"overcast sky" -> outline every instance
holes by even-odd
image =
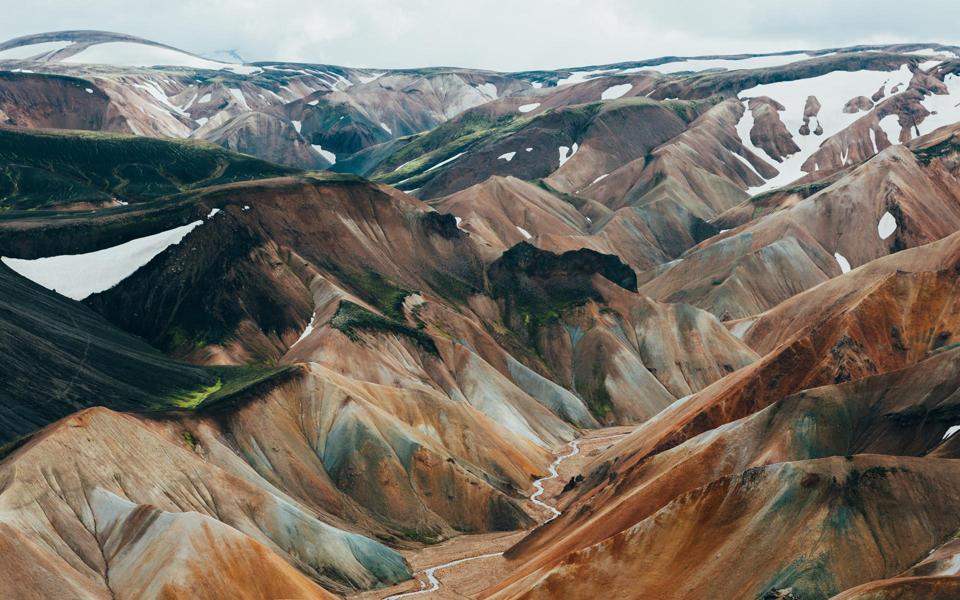
[[[369,67],[406,67],[449,65],[507,70],[520,70],[606,63],[664,56],[808,49],[869,43],[934,42],[960,43],[960,1],[956,0],[734,0],[728,3],[711,0],[231,0],[1,0],[0,39],[47,31],[69,29],[100,29],[137,35],[202,54],[234,48],[248,61],[277,59]]]

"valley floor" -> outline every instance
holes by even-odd
[[[471,598],[509,574],[511,563],[498,553],[504,552],[525,537],[531,530],[513,531],[460,536],[436,545],[401,552],[414,570],[416,578],[391,587],[347,596],[351,600],[383,600],[389,598],[428,598],[440,600]],[[585,466],[601,453],[632,431],[635,427],[611,427],[591,431],[577,440],[579,452],[561,461],[557,467],[558,476],[543,481],[544,494],[540,497],[548,504],[554,505],[564,486],[571,478],[584,473]],[[528,501],[525,509],[541,523],[552,517],[550,512]],[[429,568],[464,561],[438,570],[434,574],[440,585],[435,591],[428,591],[431,585],[425,573]],[[568,444],[554,450],[558,457],[569,454],[572,447]]]

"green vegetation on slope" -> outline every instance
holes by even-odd
[[[496,137],[508,135],[531,121],[533,118],[516,115],[506,115],[494,117],[480,111],[468,111],[459,117],[447,122],[424,134],[414,136],[387,160],[376,175],[375,179],[394,185],[406,180],[412,185],[434,165],[465,151],[479,142]]]
[[[134,203],[207,186],[294,174],[297,170],[272,164],[255,158],[230,152],[212,144],[191,141],[156,139],[135,136],[94,132],[25,130],[0,128],[0,210],[55,209],[60,206],[81,203],[102,204],[113,200]]]
[[[432,339],[425,333],[419,329],[413,328],[398,321],[375,314],[354,303],[345,300],[340,302],[337,312],[330,322],[331,327],[340,331],[356,342],[361,340],[360,332],[365,331],[399,335],[410,338],[428,352],[436,355],[438,351]]]

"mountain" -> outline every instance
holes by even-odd
[[[4,534],[0,587],[15,598],[384,598],[434,588],[439,595],[480,598],[953,598],[958,585],[960,374],[959,47],[922,43],[796,51],[761,55],[683,57],[516,73],[445,67],[388,70],[276,61],[245,63],[228,51],[218,60],[125,34],[65,30],[0,43],[0,361],[0,526]]]

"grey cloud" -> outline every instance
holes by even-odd
[[[201,53],[234,48],[249,60],[283,59],[351,65],[389,67],[451,65],[509,70],[583,65],[660,56],[772,51],[884,42],[921,41],[956,43],[960,4],[952,1],[914,0],[906,12],[901,2],[873,0],[783,2],[778,0],[727,2],[688,0],[684,2],[607,0],[275,0],[267,3],[257,0],[167,0],[162,2],[137,0],[33,0],[24,3],[7,0],[0,31],[2,38],[60,29],[104,29],[138,35]]]

